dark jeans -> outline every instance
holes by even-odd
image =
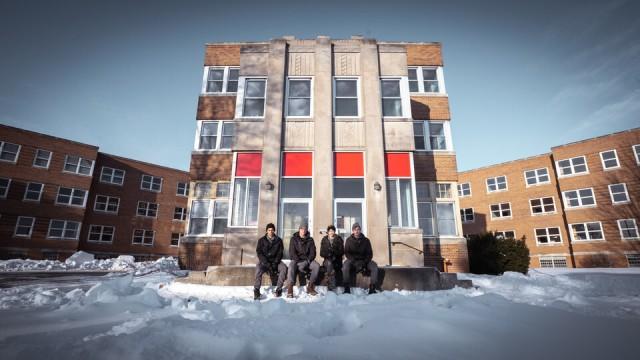
[[[256,266],[255,279],[254,288],[258,290],[261,286],[263,273],[269,273],[269,266],[258,263]],[[282,289],[285,279],[287,272],[287,266],[283,262],[279,262],[277,269],[277,284],[276,285],[277,289]],[[273,277],[276,274],[269,274]]]
[[[309,281],[311,284],[315,284],[317,279],[320,267],[316,261],[313,261],[310,263],[306,260],[295,263],[293,259],[289,264],[288,271],[288,281],[290,285],[295,285],[296,281],[296,277],[298,272],[305,272],[310,270],[311,274]]]
[[[325,270],[325,275],[327,278],[327,283],[328,289],[332,290],[336,288],[336,280],[338,279],[342,280],[342,270],[341,265],[339,260],[334,263],[331,259],[325,259],[323,263]]]
[[[357,271],[358,269],[355,268],[356,261],[353,261],[348,259],[344,261],[342,269],[344,278],[344,286],[351,286],[350,282],[351,276],[352,271]],[[370,273],[370,285],[376,285],[378,280],[378,265],[373,261],[369,261],[371,262],[366,263],[364,268],[359,270],[361,272],[366,268]]]

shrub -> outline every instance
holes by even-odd
[[[477,235],[473,235],[468,239],[467,243],[469,254],[470,272],[477,274],[489,274],[496,275],[501,274],[507,271],[512,271],[526,274],[528,270],[530,261],[529,254],[529,250],[525,242],[525,237],[519,239],[496,237],[494,233],[490,232]]]

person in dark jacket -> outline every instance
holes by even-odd
[[[307,287],[307,293],[316,296],[315,285],[318,276],[320,265],[315,261],[316,253],[316,247],[313,238],[309,236],[306,224],[301,224],[298,232],[294,233],[290,240],[289,253],[291,260],[288,269],[288,279],[287,298],[293,298],[293,287],[296,281],[297,272],[311,272],[310,278]]]
[[[365,274],[369,273],[370,277],[369,294],[375,294],[375,285],[377,284],[378,268],[377,264],[372,259],[373,255],[370,240],[362,234],[360,225],[357,223],[352,224],[352,234],[346,240],[344,248],[344,252],[347,259],[343,262],[344,290],[345,293],[350,293],[350,275],[353,270],[357,273],[361,272]]]
[[[282,289],[287,271],[287,267],[282,261],[284,247],[282,239],[275,234],[275,224],[269,223],[266,227],[266,234],[257,241],[256,251],[259,261],[256,267],[254,289],[254,301],[261,298],[260,290],[263,274],[266,272],[270,274],[272,278],[277,277],[276,291],[275,296],[279,298],[282,294]]]
[[[328,281],[328,289],[335,292],[336,284],[336,276],[342,277],[342,261],[344,254],[344,247],[343,240],[340,236],[336,234],[336,230],[335,226],[331,225],[327,227],[327,235],[323,237],[321,241],[320,254],[324,259],[323,264]]]

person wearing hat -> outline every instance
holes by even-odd
[[[360,225],[357,223],[352,224],[352,234],[346,240],[344,248],[344,252],[347,259],[344,261],[342,269],[344,278],[344,293],[350,293],[350,276],[352,271],[365,274],[369,273],[370,277],[369,290],[369,294],[373,294],[376,292],[375,287],[377,283],[378,267],[376,263],[372,260],[373,255],[370,240],[362,234]]]
[[[335,291],[336,285],[336,276],[341,277],[342,273],[342,261],[344,254],[344,247],[343,240],[340,236],[336,234],[336,227],[330,224],[327,228],[327,235],[322,238],[321,242],[320,255],[324,258],[323,265],[325,269],[325,273],[328,279],[328,289],[331,291]]]
[[[274,224],[270,223],[266,226],[266,234],[257,241],[256,251],[259,261],[256,267],[254,289],[254,301],[261,298],[260,289],[262,281],[262,277],[265,272],[269,273],[272,279],[277,276],[277,280],[275,296],[279,298],[282,294],[282,289],[285,279],[287,271],[287,267],[282,261],[284,247],[282,239],[275,234],[276,229]]]
[[[318,276],[320,265],[315,261],[316,253],[316,247],[313,239],[309,234],[307,225],[303,223],[299,227],[298,232],[294,233],[290,240],[289,253],[291,260],[288,269],[288,277],[287,298],[293,298],[293,287],[296,281],[297,272],[311,272],[309,281],[307,287],[307,293],[314,296],[318,294],[315,290],[315,283]]]

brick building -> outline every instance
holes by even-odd
[[[458,173],[460,177],[458,188],[463,223],[464,235],[476,234],[486,231],[497,231],[500,235],[520,238],[524,235],[531,254],[531,267],[623,267],[640,265],[640,238],[638,232],[640,211],[640,128],[553,147],[550,153]]]
[[[0,125],[0,258],[64,259],[79,249],[94,253],[98,257],[109,257],[125,254],[135,255],[139,259],[147,259],[168,255],[177,256],[179,237],[184,231],[188,193],[189,176],[186,172],[98,152],[98,147],[4,125]]]
[[[468,271],[466,242],[463,237],[456,188],[458,179],[456,157],[451,140],[449,103],[443,77],[443,64],[440,43],[383,42],[359,37],[341,40],[320,36],[309,41],[286,37],[264,42],[208,44],[205,48],[202,87],[197,107],[195,136],[190,168],[191,184],[189,229],[180,246],[180,262],[187,268],[202,269],[209,265],[255,263],[255,242],[269,222],[275,223],[286,244],[300,222],[306,222],[317,241],[328,224],[335,224],[340,234],[349,235],[352,223],[358,222],[372,242],[375,260],[381,265],[434,266],[442,269],[444,259],[450,260],[452,271]]]

